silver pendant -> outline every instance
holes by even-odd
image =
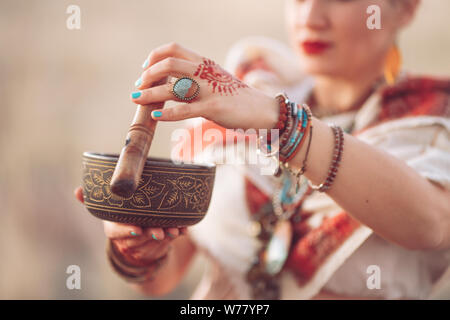
[[[286,261],[288,256],[292,238],[293,234],[293,229],[290,221],[286,220],[279,220],[276,224],[272,235],[270,239],[267,247],[263,254],[263,258],[266,272],[271,275],[274,275],[280,272]]]

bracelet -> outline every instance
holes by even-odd
[[[279,147],[283,146],[286,142],[290,135],[295,125],[293,117],[289,116],[294,112],[293,107],[293,106],[290,102],[287,106],[287,108],[288,114],[287,112],[288,118],[286,122],[285,129],[285,130],[279,134]]]
[[[153,279],[152,275],[167,261],[168,257],[168,253],[161,257],[155,260],[150,264],[146,266],[140,267],[136,266],[132,266],[123,261],[119,256],[114,247],[111,240],[108,240],[106,246],[106,252],[108,261],[115,272],[125,280],[129,282],[140,283]]]
[[[285,130],[287,125],[286,120],[288,120],[289,110],[288,111],[289,105],[289,100],[286,95],[285,93],[279,93],[275,98],[278,102],[280,106],[279,113],[279,118],[276,125],[274,129],[275,129],[279,130],[280,136]],[[271,141],[272,140],[270,132],[269,132],[267,136],[267,141]]]
[[[287,156],[285,162],[287,162],[291,160],[297,154],[304,142],[304,138],[303,140],[305,134],[309,129],[311,125],[312,121],[312,114],[310,110],[307,105],[303,105],[303,115],[304,113],[301,129],[299,124],[299,134],[294,145],[292,149]]]
[[[307,161],[309,153],[312,137],[313,131],[313,127],[312,125],[310,126],[308,143],[307,147],[304,160],[303,161],[301,169],[297,170],[299,171],[294,171],[290,168],[288,162],[286,165],[287,170],[288,170],[293,174],[298,177],[299,177],[305,173],[307,168]]]
[[[280,144],[284,147],[280,148],[280,153],[283,154],[287,153],[295,142],[296,138],[297,132],[296,128],[298,127],[299,123],[301,123],[303,119],[303,113],[302,111],[298,112],[298,108],[296,104],[291,102],[291,107],[293,111],[292,113],[294,121],[293,122],[293,128],[295,128],[295,130],[290,130],[289,135],[284,139],[280,140]]]
[[[302,167],[299,173],[300,175],[305,173],[306,172],[307,164],[307,160],[311,143],[313,131],[313,127],[312,125],[310,126],[309,139],[306,152],[305,157],[303,161]]]
[[[289,100],[285,93],[279,93],[276,98],[280,105],[280,114],[279,119],[275,128],[281,131],[275,140],[268,134],[259,136],[257,141],[258,151],[260,154],[265,149],[264,155],[267,157],[274,157],[278,163],[277,169],[274,174],[277,177],[281,175],[282,169],[289,169],[288,162],[294,158],[304,143],[304,138],[310,128],[312,123],[312,112],[306,104],[301,107],[295,103]],[[302,170],[300,170],[302,175],[305,170],[305,166],[306,162],[304,161]],[[308,145],[308,151],[311,141],[311,133]],[[266,139],[263,144],[264,137]]]
[[[334,144],[335,142],[334,152],[330,168],[328,172],[328,175],[325,181],[321,184],[317,186],[313,185],[308,179],[309,186],[314,190],[318,190],[320,192],[324,192],[329,190],[336,176],[340,162],[342,158],[343,149],[344,141],[344,137],[342,128],[334,124],[329,125],[334,133]]]

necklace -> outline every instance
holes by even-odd
[[[258,238],[262,243],[262,247],[258,253],[256,258],[247,274],[247,280],[251,286],[253,299],[279,299],[280,295],[279,278],[288,256],[292,242],[293,234],[292,222],[298,223],[301,217],[300,212],[302,200],[309,189],[307,179],[302,176],[300,184],[295,175],[289,171],[283,169],[283,173],[279,180],[278,188],[271,201],[269,201],[252,217],[257,225],[256,230],[256,234]]]

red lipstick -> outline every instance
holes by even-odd
[[[327,42],[317,41],[305,41],[301,43],[301,46],[305,53],[309,55],[315,55],[322,54],[323,52],[331,47],[331,44]]]

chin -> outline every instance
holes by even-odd
[[[334,75],[339,73],[337,69],[338,69],[335,61],[336,60],[329,56],[308,56],[302,54],[300,57],[299,62],[302,70],[306,73],[312,75]]]

